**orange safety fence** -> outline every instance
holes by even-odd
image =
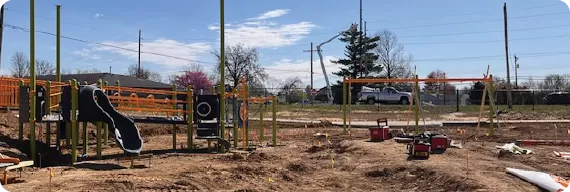
[[[18,107],[19,100],[19,86],[20,82],[19,80],[15,80],[3,78],[0,78],[0,108],[14,107]]]
[[[101,86],[101,89],[114,94],[108,96],[111,103],[118,104],[117,110],[124,111],[149,112],[153,114],[162,113],[169,115],[181,114],[186,112],[185,110],[175,109],[173,105],[180,104],[184,104],[187,102],[181,100],[164,98],[165,96],[170,97],[177,95],[187,95],[187,92],[183,91],[174,91],[158,90],[126,87],[114,86]],[[26,84],[29,84],[30,80],[29,79],[9,78],[0,77],[0,108],[10,107],[17,108],[19,104],[19,87],[22,81]],[[50,103],[49,110],[55,110],[59,109],[59,98],[62,94],[62,87],[69,85],[69,82],[50,82],[49,92],[46,96]],[[38,80],[35,82],[40,86],[46,86],[48,81]]]
[[[164,113],[169,116],[172,115],[185,112],[184,110],[172,109],[174,104],[183,104],[187,101],[177,100],[171,100],[167,98],[163,99],[156,99],[154,95],[151,94],[145,97],[139,97],[136,93],[132,93],[127,96],[121,95],[116,91],[112,96],[109,96],[110,103],[117,104],[117,110],[126,111],[144,112],[148,112],[153,114]],[[121,87],[121,91],[123,90]]]
[[[111,91],[130,92],[142,93],[155,94],[169,95],[178,94],[185,95],[186,93],[187,92],[181,91],[176,91],[156,90],[152,89],[134,88],[129,87],[111,86],[102,86],[103,89]]]
[[[29,79],[13,78],[0,77],[0,108],[10,107],[17,108],[19,105],[19,87],[22,81],[26,85],[28,85],[30,81]],[[63,82],[50,82],[51,84],[50,89],[53,90],[52,93],[57,93],[57,91],[61,91],[57,88],[67,84]],[[36,83],[37,85],[44,86],[46,85],[48,81],[41,80],[37,80]],[[53,98],[50,93],[50,100],[52,104],[57,104],[57,98]],[[50,108],[55,108],[54,106],[50,106]]]

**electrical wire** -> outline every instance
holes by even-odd
[[[496,8],[491,10],[478,12],[464,13],[448,15],[436,16],[432,17],[414,18],[410,18],[395,20],[377,20],[371,21],[368,23],[387,22],[397,22],[415,20],[430,20],[437,19],[454,17],[472,15],[478,15],[497,12]],[[527,10],[539,8],[550,7],[556,6],[560,6],[559,2],[558,4],[553,4],[536,6],[523,8],[509,9],[512,10]]]
[[[61,38],[79,42],[98,45],[100,46],[109,47],[126,51],[135,52],[140,52],[137,50],[131,49],[118,46],[101,43],[70,37],[64,36],[60,36]],[[181,60],[198,63],[209,64],[215,64],[215,63],[196,60],[184,58],[176,56],[168,55],[160,53],[150,52],[144,51],[140,51],[141,54],[148,54],[165,57],[175,59]],[[4,26],[12,29],[24,31],[29,33],[30,31],[29,29],[5,23],[4,22]],[[36,30],[37,34],[38,33],[54,36],[58,36],[57,35],[49,32],[40,31]]]
[[[495,21],[501,21],[505,19],[501,18],[498,18],[496,19],[475,20],[473,20],[456,22],[442,23],[437,24],[419,25],[407,26],[399,27],[387,28],[385,29],[391,30],[400,29],[421,28],[429,27],[442,26],[456,25],[474,23],[484,22]],[[515,19],[519,19],[537,17],[549,16],[552,15],[569,14],[570,12],[566,11],[565,12],[545,13],[546,14],[531,15],[515,17],[513,17],[507,18],[510,20]],[[374,31],[380,31],[378,30],[371,30]]]

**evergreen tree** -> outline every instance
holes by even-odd
[[[332,61],[332,63],[343,65],[340,71],[332,73],[341,77],[348,77],[352,78],[367,77],[371,74],[380,73],[383,67],[375,62],[379,57],[376,53],[372,52],[378,45],[377,42],[381,39],[377,36],[373,37],[369,37],[365,36],[362,32],[358,31],[349,31],[344,32],[339,40],[348,44],[345,47],[345,54],[346,58],[340,59],[336,61]],[[362,37],[362,46],[360,46],[360,37]],[[362,65],[360,60],[362,54]]]

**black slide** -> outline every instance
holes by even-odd
[[[142,148],[143,142],[138,129],[134,121],[118,112],[112,105],[106,94],[100,89],[94,86],[88,86],[83,87],[80,96],[80,105],[84,106],[80,108],[80,117],[82,112],[83,113],[92,117],[85,117],[85,118],[94,119],[99,119],[107,123],[114,131],[115,138],[121,147],[126,153],[133,154],[140,154]]]

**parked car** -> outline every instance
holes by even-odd
[[[550,105],[566,105],[570,104],[570,94],[566,92],[553,92],[555,93],[550,93],[546,96],[543,99],[545,104]]]
[[[397,90],[393,87],[385,87],[381,89],[374,89],[363,87],[362,91],[358,95],[358,101],[370,104],[381,103],[397,103],[406,105],[410,103],[411,93],[407,92],[401,92]]]

